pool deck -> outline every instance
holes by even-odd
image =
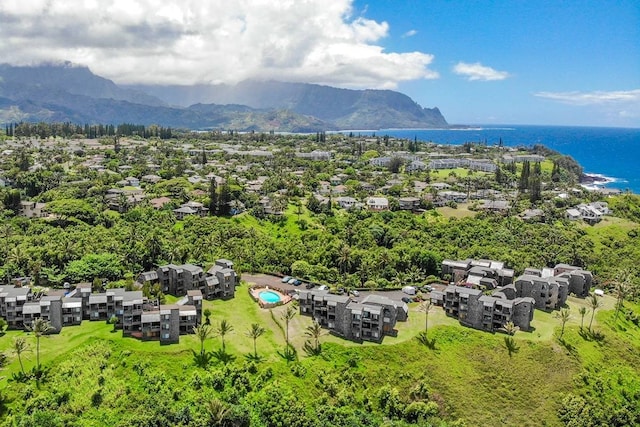
[[[293,299],[283,291],[277,288],[268,286],[254,286],[249,289],[249,292],[252,298],[258,303],[261,308],[267,309],[275,307],[289,303]],[[264,291],[270,291],[276,294],[280,297],[279,301],[271,303],[263,300],[259,297],[259,294]]]

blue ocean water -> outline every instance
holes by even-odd
[[[490,145],[498,144],[501,137],[505,146],[531,146],[535,144],[542,144],[565,155],[570,155],[582,165],[585,173],[601,175],[610,179],[606,187],[632,191],[640,195],[640,128],[611,128],[589,127],[508,125],[502,126],[479,126],[467,129],[445,130],[434,129],[430,130],[385,129],[374,132],[379,136],[386,135],[404,138],[444,144],[462,144],[466,142],[485,142]]]

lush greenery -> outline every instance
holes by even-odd
[[[406,173],[400,156],[387,167],[372,167],[368,161],[386,151],[428,149],[417,142],[320,135],[297,137],[257,134],[182,134],[180,140],[108,138],[74,145],[63,139],[47,140],[47,147],[16,144],[3,137],[11,149],[3,158],[3,175],[14,187],[1,189],[0,276],[5,284],[15,277],[32,276],[34,287],[62,287],[65,282],[90,281],[97,291],[104,286],[133,288],[136,274],[166,262],[210,264],[218,257],[232,259],[238,272],[278,272],[349,288],[394,288],[406,283],[437,283],[442,259],[487,258],[501,260],[520,273],[527,267],[551,266],[563,262],[588,268],[607,292],[603,307],[590,308],[588,302],[572,298],[563,315],[536,311],[532,333],[488,334],[460,327],[435,307],[428,311],[412,303],[409,321],[399,325],[399,337],[387,337],[383,345],[349,343],[316,329],[309,318],[286,312],[286,306],[263,312],[249,297],[244,284],[232,301],[206,302],[206,328],[170,347],[121,337],[110,325],[93,322],[66,328],[57,336],[0,330],[0,350],[9,362],[0,385],[3,423],[10,426],[107,425],[302,425],[525,425],[639,425],[640,349],[638,282],[640,197],[626,194],[607,199],[615,214],[592,226],[563,219],[565,208],[600,198],[594,193],[570,191],[565,199],[554,195],[572,188],[581,170],[572,160],[551,152],[541,165],[501,165],[495,175],[462,169]],[[510,194],[510,211],[500,214],[481,212],[476,202],[433,208],[434,192],[426,190],[418,214],[399,210],[398,198],[411,194],[414,182],[445,181],[457,191],[493,190]],[[375,192],[365,187],[384,188],[392,209],[384,212],[338,209],[330,193],[323,201],[313,195],[339,173],[347,194],[360,200]],[[164,196],[170,200],[161,210],[147,202],[131,203],[122,193],[115,210],[108,190],[119,185],[125,191],[139,191],[129,185],[116,184],[127,176],[139,177],[154,173],[162,180],[142,185],[147,198]],[[215,216],[176,218],[172,210],[187,200],[201,201]],[[497,159],[502,149],[471,144],[456,148],[438,148],[453,156],[462,153]],[[335,160],[324,162],[294,157],[294,147],[309,151],[327,146],[334,147]],[[48,218],[26,218],[18,214],[21,200],[47,203]],[[246,153],[266,144],[273,150],[267,167]],[[523,221],[517,214],[535,206],[545,214],[534,222]],[[92,156],[100,158],[101,172],[85,166]],[[234,202],[242,203],[245,212],[229,217]],[[201,178],[215,172],[225,177],[194,180],[192,167]],[[261,177],[260,195],[247,187]],[[159,289],[149,287],[144,293],[164,298]],[[245,154],[228,154],[221,146],[231,146]],[[270,211],[262,203],[265,194],[270,200]],[[542,152],[541,146],[524,152]]]

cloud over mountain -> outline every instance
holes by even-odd
[[[117,0],[107,3],[89,0],[5,0],[0,3],[0,50],[4,62],[21,65],[52,61],[68,61],[89,66],[95,72],[121,83],[167,84],[232,83],[252,78],[319,83],[345,87],[395,88],[400,81],[437,78],[438,74],[429,68],[434,56],[421,52],[387,52],[377,43],[388,35],[389,24],[353,15],[352,0],[267,1],[263,0]]]

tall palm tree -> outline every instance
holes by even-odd
[[[289,324],[290,322],[296,314],[297,312],[296,308],[291,305],[289,305],[286,310],[282,315],[282,317],[285,322],[286,327],[285,328],[285,336],[287,348],[287,353],[289,349]]]
[[[305,335],[312,339],[314,342],[314,352],[319,353],[321,348],[319,339],[323,335],[324,331],[322,329],[320,324],[314,320],[312,325],[308,326],[306,329]]]
[[[222,350],[224,353],[225,349],[225,339],[224,339],[226,335],[233,331],[233,326],[225,319],[223,319],[219,324],[216,330],[216,333],[221,337],[222,343]]]
[[[424,312],[425,314],[425,328],[424,333],[425,331],[425,337],[427,337],[428,331],[428,315],[432,308],[432,304],[431,300],[426,300],[428,301],[423,302],[420,307],[420,311]]]
[[[194,335],[197,337],[200,342],[200,354],[204,356],[204,345],[206,340],[212,336],[213,332],[209,324],[201,324],[193,328]]]
[[[623,275],[620,280],[615,283],[615,288],[614,288],[616,295],[615,313],[614,318],[616,321],[620,311],[623,307],[625,299],[629,293],[630,289],[627,280],[628,280],[626,275]]]
[[[590,307],[592,311],[589,326],[589,331],[593,330],[592,329],[592,323],[595,315],[595,311],[600,307],[602,306],[602,304],[598,298],[598,296],[592,293],[588,302]]]
[[[40,369],[40,338],[46,334],[54,330],[54,329],[49,322],[41,318],[35,318],[32,324],[26,328],[33,333],[36,339],[36,367],[39,372]]]
[[[583,328],[584,318],[588,311],[586,307],[580,307],[578,311],[579,315],[580,313],[581,319],[580,329],[582,332]]]
[[[503,325],[502,330],[506,333],[511,336],[515,335],[515,334],[520,328],[516,326],[511,320]]]
[[[555,317],[560,320],[561,324],[561,333],[559,339],[562,340],[566,323],[570,320],[571,316],[570,314],[570,310],[568,308],[564,308],[560,310],[560,312],[555,314]]]
[[[351,252],[351,248],[347,244],[343,244],[340,248],[338,256],[337,263],[340,268],[340,272],[343,274],[349,271],[351,267],[352,263]]]
[[[30,351],[30,347],[29,347],[28,343],[24,337],[16,337],[13,342],[12,351],[18,358],[22,374],[25,374],[23,363],[21,358],[23,353]]]
[[[259,324],[253,323],[255,324],[252,324],[250,330],[247,332],[247,336],[253,339],[254,352],[254,356],[257,360],[258,355],[257,352],[257,347],[256,343],[257,339],[261,336],[266,332],[265,328],[261,327]]]

